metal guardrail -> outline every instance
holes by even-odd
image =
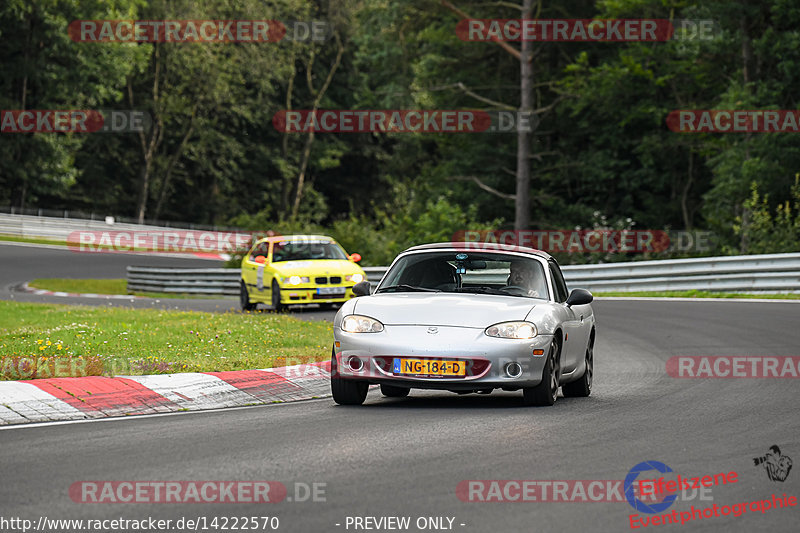
[[[562,267],[569,288],[581,287],[596,292],[611,292],[693,290],[753,292],[800,292],[800,253],[742,256],[730,256],[654,261],[645,261],[591,265],[570,265]],[[18,214],[10,209],[0,208],[0,234],[66,240],[70,233],[78,231],[165,231],[187,228],[182,224],[160,226],[143,224],[125,223],[116,218],[111,225],[105,219],[81,218],[67,218],[83,214],[65,211],[62,216],[43,216],[57,213],[38,210],[35,214]],[[130,267],[143,270],[129,273],[128,278],[135,290],[205,294],[238,294],[238,271],[225,269],[165,269],[160,273],[147,272],[144,267]],[[387,267],[365,267],[369,280],[375,287],[386,271]],[[204,229],[212,227],[188,224],[188,229]],[[202,272],[217,271],[211,278]]]
[[[224,268],[161,268],[138,266],[127,266],[127,290],[132,291],[220,295],[239,295],[240,270],[236,269]]]
[[[580,287],[597,292],[662,291],[671,290],[698,290],[736,292],[800,292],[800,253],[745,256],[731,256],[589,265],[569,265],[562,267],[569,289]],[[130,266],[128,270],[128,290],[176,293],[238,295],[240,274],[239,269],[191,269],[139,267]],[[375,287],[389,267],[363,267],[371,283]]]
[[[374,291],[377,286],[388,269],[388,266],[377,266],[375,267],[362,267]]]
[[[33,238],[42,238],[61,241],[65,241],[71,233],[81,231],[128,231],[132,232],[155,231],[167,231],[181,229],[146,225],[121,223],[117,222],[110,224],[103,220],[80,219],[39,216],[0,214],[0,234],[12,235],[20,237]]]
[[[239,295],[240,269],[226,268],[172,268],[137,266],[127,266],[127,290],[133,291],[175,293],[221,295]],[[376,286],[388,267],[363,267],[372,285]]]
[[[800,291],[800,253],[729,256],[591,265],[572,265],[563,267],[564,275],[570,288],[579,287],[598,292],[614,292],[696,290],[735,292],[787,292]]]
[[[66,226],[97,231],[114,229],[123,231],[140,230],[187,230],[231,232],[243,231],[239,228],[171,221],[146,219],[142,225],[134,218],[117,216],[111,217],[96,214],[77,211],[41,209],[21,209],[7,206],[0,206],[0,224],[10,230],[16,230],[20,232],[44,228],[56,228]],[[108,225],[107,219],[113,220],[113,225]],[[24,236],[20,233],[8,233],[13,235]],[[48,236],[31,234],[25,236]]]

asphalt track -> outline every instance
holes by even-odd
[[[462,480],[621,480],[641,460],[661,461],[685,477],[736,471],[739,482],[712,489],[713,501],[678,501],[668,511],[769,499],[772,494],[800,495],[800,473],[795,466],[784,483],[771,481],[752,461],[777,443],[785,455],[800,461],[800,417],[797,410],[800,382],[796,379],[675,379],[665,373],[665,360],[674,355],[800,355],[800,305],[789,303],[598,301],[594,305],[598,318],[595,384],[590,399],[561,399],[551,408],[520,408],[520,393],[496,393],[486,396],[414,391],[407,399],[385,399],[372,390],[364,407],[338,407],[329,399],[239,409],[73,424],[20,427],[0,430],[0,517],[109,519],[178,518],[253,516],[279,516],[281,532],[369,531],[345,527],[348,517],[410,516],[413,532],[417,517],[454,517],[454,531],[474,532],[627,531],[633,508],[626,503],[563,502],[469,503],[458,499],[455,489]],[[269,480],[282,482],[294,497],[294,483],[325,483],[325,501],[264,504],[79,504],[69,499],[69,485],[81,480],[144,481],[187,480]],[[800,509],[793,507],[705,519],[682,525],[649,526],[646,530],[725,531],[798,531]]]

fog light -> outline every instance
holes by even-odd
[[[508,376],[512,378],[519,378],[522,374],[522,367],[517,363],[513,362],[506,365],[505,371]]]
[[[364,366],[363,362],[360,358],[353,356],[348,359],[348,366],[352,372],[358,372],[362,370]]]

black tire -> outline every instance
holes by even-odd
[[[250,302],[249,295],[246,285],[243,280],[240,284],[240,306],[243,311],[251,311],[256,309],[257,305],[258,304]]]
[[[380,387],[382,395],[388,397],[392,397],[399,398],[408,396],[410,389],[405,387],[401,387],[383,384],[381,384]]]
[[[558,381],[560,377],[560,345],[558,340],[554,339],[551,344],[547,360],[543,372],[542,379],[539,385],[533,387],[523,388],[523,403],[527,406],[552,406],[555,402],[557,398],[559,386]]]
[[[271,301],[273,309],[277,312],[281,312],[285,310],[286,306],[281,303],[280,292],[280,288],[277,282],[273,279],[271,287]]]
[[[565,397],[587,397],[591,394],[591,390],[593,377],[593,346],[594,342],[592,338],[587,347],[585,359],[586,369],[582,377],[576,381],[566,384],[562,386],[562,392]]]
[[[336,360],[335,353],[332,353],[331,366],[331,388],[333,400],[340,405],[361,405],[365,401],[368,391],[368,383],[365,381],[346,379],[339,377]]]

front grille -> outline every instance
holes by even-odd
[[[327,277],[316,277],[315,279],[315,283],[318,284],[327,284],[328,282]]]
[[[345,293],[339,293],[335,294],[312,294],[312,299],[318,300],[319,299],[340,299],[345,297]]]
[[[330,277],[330,283],[332,284],[336,284],[341,283],[342,279],[340,276],[334,276]]]

